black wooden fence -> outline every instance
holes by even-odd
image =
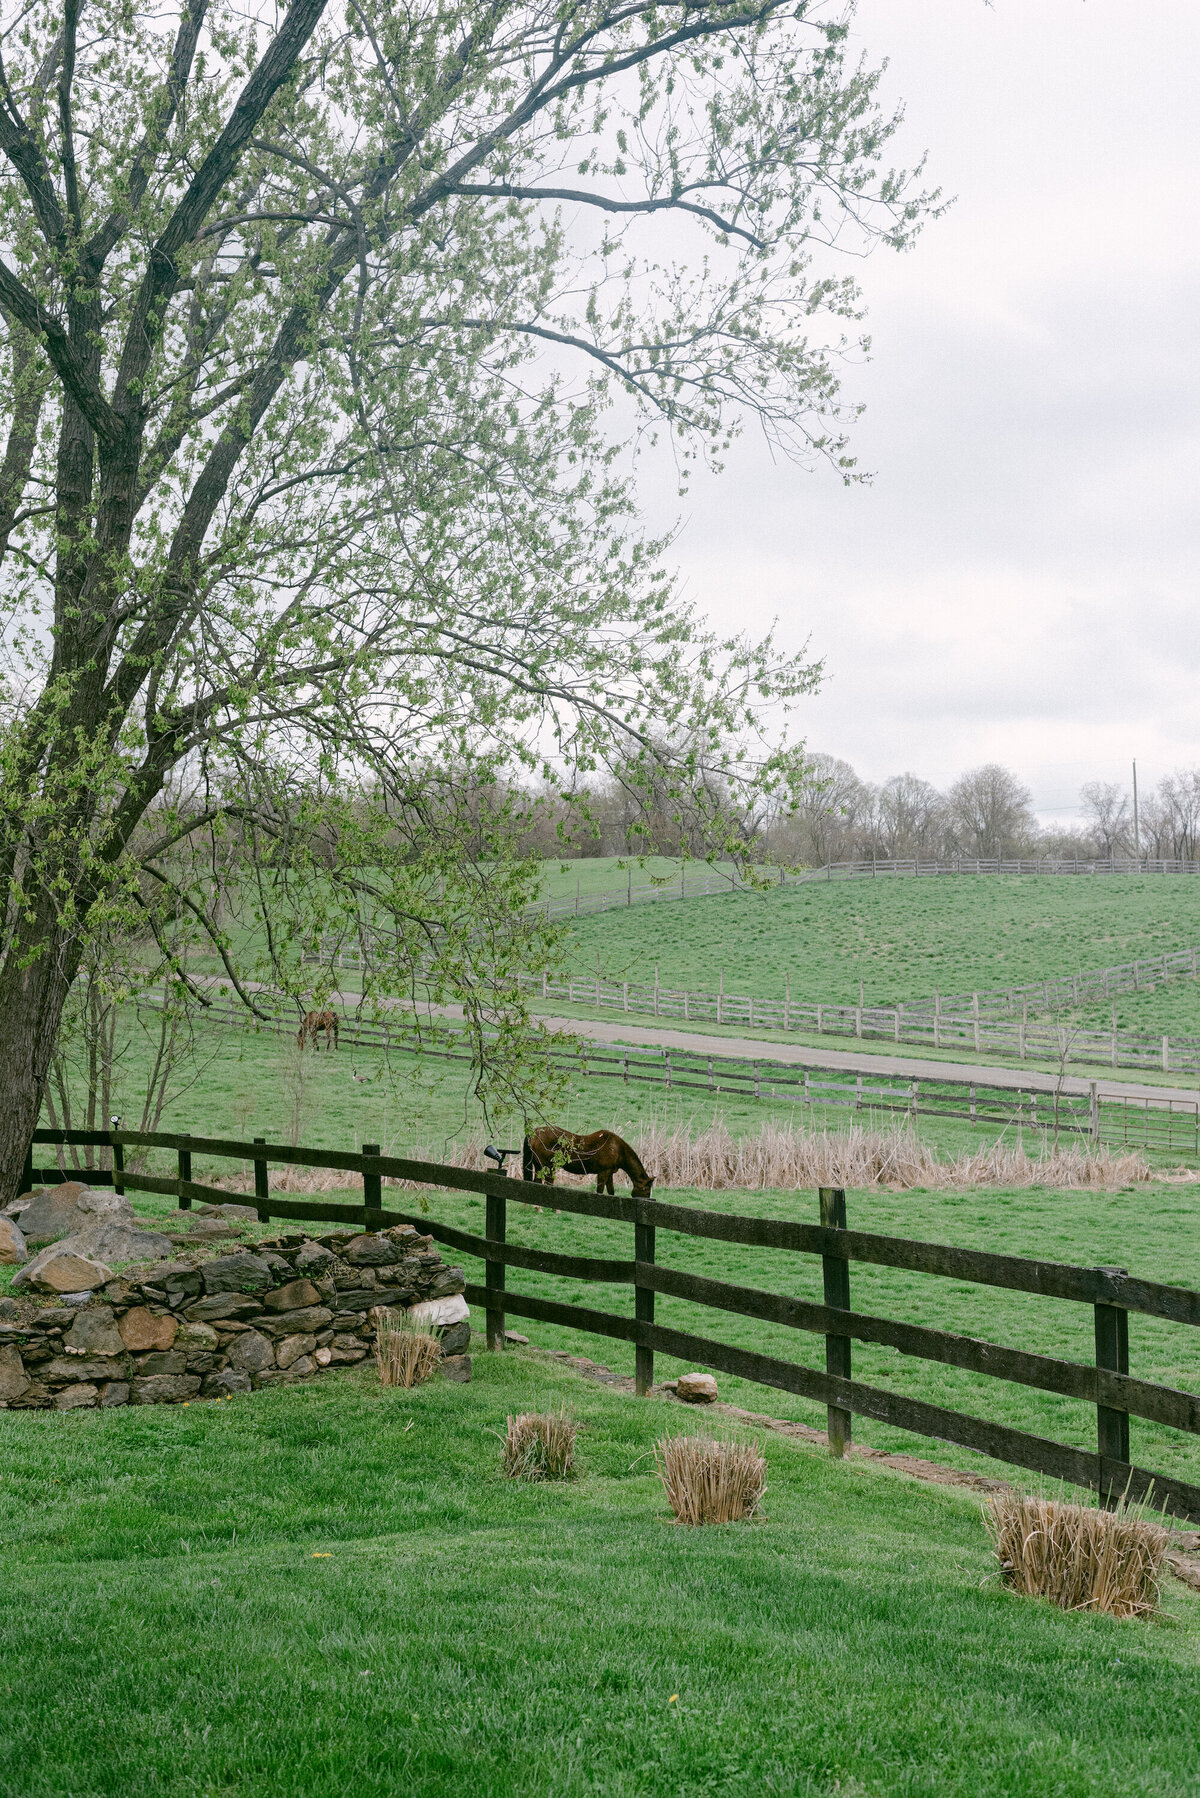
[[[467,1284],[467,1302],[485,1310],[488,1347],[501,1347],[507,1313],[631,1342],[639,1394],[651,1386],[655,1351],[826,1404],[831,1451],[843,1453],[854,1414],[947,1442],[1096,1491],[1110,1504],[1123,1492],[1200,1523],[1200,1488],[1130,1462],[1130,1416],[1200,1436],[1200,1396],[1130,1376],[1128,1322],[1131,1312],[1200,1327],[1200,1292],[1139,1279],[1121,1268],[1073,1266],[849,1230],[844,1191],[822,1189],[819,1224],[750,1218],[622,1194],[607,1196],[556,1185],[552,1203],[560,1210],[633,1227],[633,1259],[599,1259],[507,1242],[507,1205],[546,1205],[546,1186],[496,1174],[381,1154],[369,1143],[360,1154],[164,1133],[39,1130],[32,1143],[112,1148],[113,1170],[87,1177],[126,1190],[178,1197],[181,1208],[200,1202],[229,1203],[231,1191],[192,1180],[192,1156],[253,1162],[258,1217],[327,1222],[372,1230],[409,1222],[452,1249],[485,1261],[484,1285]],[[857,1261],[1090,1305],[1095,1315],[1095,1363],[1076,1363],[945,1331],[855,1312],[850,1303],[850,1266]],[[850,1372],[853,1341],[881,1344],[906,1354],[1095,1404],[1098,1450],[1092,1452],[856,1381]],[[658,1238],[662,1232],[821,1257],[825,1300],[821,1304],[691,1274],[657,1260]],[[661,1325],[654,1320],[657,1293],[825,1337],[825,1372]],[[383,1208],[384,1179],[481,1194],[486,1201],[483,1237],[431,1219]],[[633,1317],[511,1291],[506,1284],[510,1266],[575,1280],[632,1285]],[[271,1163],[340,1170],[363,1178],[362,1206],[283,1197],[268,1190]],[[174,1177],[126,1169],[125,1150],[167,1150],[178,1158]],[[56,1183],[71,1176],[59,1168],[34,1166],[31,1152],[25,1168],[30,1183]]]

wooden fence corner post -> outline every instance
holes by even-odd
[[[258,1221],[264,1223],[269,1221],[269,1210],[266,1204],[269,1193],[268,1167],[266,1160],[257,1158],[253,1161]],[[256,1136],[253,1140],[255,1144],[265,1144],[267,1138]]]
[[[655,1317],[655,1293],[653,1288],[641,1284],[638,1275],[642,1266],[653,1266],[655,1259],[655,1227],[642,1221],[642,1207],[653,1203],[648,1200],[637,1200],[638,1216],[635,1226],[634,1254],[635,1262],[635,1320],[653,1325]],[[654,1368],[654,1351],[651,1346],[643,1346],[640,1342],[635,1345],[635,1391],[637,1396],[646,1396],[653,1384]]]
[[[495,1304],[489,1302],[486,1312],[486,1343],[488,1350],[502,1350],[504,1342],[506,1323],[502,1302],[506,1273],[505,1264],[498,1260],[486,1260],[485,1265],[485,1285],[490,1295],[495,1295]],[[489,1242],[502,1243],[506,1240],[506,1200],[504,1196],[487,1192],[485,1202],[485,1236]]]
[[[115,1140],[115,1133],[120,1129],[121,1119],[119,1115],[113,1115],[110,1119],[110,1126],[112,1134],[113,1182],[114,1191],[119,1195],[124,1195],[124,1145]]]
[[[182,1191],[182,1187],[185,1182],[191,1182],[192,1176],[192,1164],[191,1150],[180,1148],[177,1153],[177,1169],[180,1188],[178,1197],[180,1210],[190,1210],[192,1205],[192,1199]]]
[[[1100,1458],[1100,1502],[1113,1509],[1124,1489],[1130,1456],[1129,1411],[1097,1402],[1098,1451]],[[1128,1342],[1128,1313],[1124,1308],[1106,1303],[1099,1303],[1094,1306],[1096,1367],[1125,1376],[1129,1371]],[[1128,1270],[1106,1266],[1097,1271],[1110,1276],[1122,1275]],[[1110,1472],[1110,1463],[1117,1463]]]
[[[827,1307],[850,1310],[848,1259],[842,1256],[822,1255],[824,1302]],[[827,1228],[845,1230],[847,1226],[846,1198],[844,1188],[819,1188],[821,1225]],[[830,1453],[838,1457],[844,1456],[851,1437],[851,1412],[830,1404],[827,1408],[827,1430]],[[851,1376],[851,1344],[849,1336],[826,1334],[826,1373],[849,1380]]]
[[[378,1171],[368,1171],[365,1167],[363,1171],[364,1217],[364,1227],[369,1232],[379,1233],[383,1225],[382,1202],[382,1180]],[[381,1152],[380,1144],[364,1143],[361,1150],[363,1157],[378,1157]]]

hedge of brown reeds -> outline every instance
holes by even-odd
[[[1161,1575],[1169,1541],[1167,1531],[1141,1507],[1120,1505],[1114,1510],[1006,1493],[994,1496],[983,1513],[1005,1584],[1018,1593],[1046,1598],[1063,1609],[1103,1611],[1121,1619],[1152,1614],[1159,1604]]]
[[[816,1131],[768,1119],[754,1133],[735,1138],[719,1118],[705,1127],[615,1124],[619,1133],[627,1136],[656,1178],[657,1191],[677,1187],[705,1190],[802,1190],[821,1186],[956,1189],[984,1186],[1107,1189],[1148,1181],[1150,1165],[1139,1152],[1047,1143],[1034,1154],[1021,1142],[1001,1141],[943,1160],[905,1123],[875,1128],[852,1126],[842,1131]],[[361,1176],[334,1170],[291,1167],[270,1172],[270,1189],[284,1194],[361,1189]],[[422,1144],[392,1151],[453,1166],[495,1172],[483,1154],[485,1136],[473,1135],[452,1143]],[[234,1193],[250,1190],[247,1176],[230,1174],[211,1182]],[[387,1187],[418,1190],[422,1183],[386,1179]]]

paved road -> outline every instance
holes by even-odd
[[[1057,1083],[1055,1075],[1031,1070],[1008,1069],[985,1065],[821,1048],[651,1027],[622,1025],[619,1030],[607,1022],[544,1016],[540,1019],[549,1028],[562,1030],[601,1043],[660,1047],[714,1056],[721,1055],[913,1079],[949,1079],[971,1081],[994,1087],[1053,1092]],[[1181,1100],[1194,1104],[1200,1096],[1196,1086],[1189,1088],[1151,1085],[1119,1079],[1097,1079],[1096,1084],[1100,1096]],[[1062,1084],[1065,1092],[1087,1094],[1091,1081],[1069,1075]]]

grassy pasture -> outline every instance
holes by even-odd
[[[474,1383],[383,1390],[367,1369],[232,1403],[71,1415],[7,1413],[0,1479],[0,1540],[5,1590],[0,1627],[9,1696],[0,1730],[0,1790],[25,1798],[124,1798],[129,1792],[225,1798],[478,1794],[480,1798],[658,1798],[855,1793],[864,1798],[1072,1798],[1193,1791],[1200,1730],[1200,1599],[1173,1582],[1155,1624],[1122,1624],[1004,1595],[994,1578],[976,1500],[768,1436],[765,1521],[693,1531],[672,1527],[647,1454],[657,1433],[695,1420],[673,1408],[612,1393],[527,1353],[477,1357]],[[581,1478],[566,1485],[529,1486],[500,1477],[498,1436],[508,1412],[562,1405],[583,1423]]]
[[[1146,1185],[1114,1192],[1061,1190],[853,1191],[847,1197],[851,1228],[1085,1265],[1120,1265],[1148,1279],[1200,1287],[1200,1186]],[[1094,1359],[1093,1316],[1087,1306],[856,1263],[851,1270],[851,1302],[855,1309],[1083,1362]],[[855,1378],[1086,1448],[1095,1448],[1095,1412],[1086,1403],[907,1357],[882,1346],[854,1344]],[[754,1288],[820,1300],[822,1275],[817,1259],[660,1233],[658,1254],[663,1263]],[[803,1332],[726,1314],[660,1295],[657,1314],[663,1324],[812,1366],[824,1366],[823,1342]],[[618,1224],[513,1205],[509,1209],[509,1240],[566,1252],[623,1259],[632,1253],[632,1231]],[[1200,1390],[1200,1332],[1136,1315],[1130,1321],[1130,1366],[1134,1375],[1192,1391]],[[672,1188],[671,1201],[745,1215],[818,1221],[814,1192],[700,1191]],[[1134,1460],[1200,1484],[1200,1440],[1136,1418],[1131,1425]],[[632,1316],[632,1290],[514,1270],[508,1277],[512,1290]],[[471,1195],[384,1188],[387,1208],[483,1234],[483,1200]],[[865,1420],[855,1420],[859,1438],[878,1448],[918,1453],[963,1468],[990,1471],[994,1465],[972,1453]],[[614,1340],[536,1322],[525,1329],[534,1341],[591,1355],[620,1372],[633,1373],[633,1348]],[[722,1392],[739,1405],[823,1427],[824,1409],[796,1397],[721,1375]],[[133,1203],[148,1219],[164,1215],[173,1202],[137,1195]],[[668,1357],[658,1357],[659,1379],[687,1370]],[[468,1278],[482,1283],[482,1261],[463,1259]],[[13,1270],[0,1269],[0,1289],[7,1290]],[[361,1204],[361,1194],[346,1192],[342,1201]]]
[[[786,974],[797,1001],[857,1004],[861,980],[867,1004],[888,1005],[930,997],[935,990],[957,993],[1066,975],[1200,943],[1200,880],[1162,877],[958,877],[819,882],[759,894],[740,892],[616,910],[572,922],[572,966],[582,974],[599,970],[606,979],[653,980],[656,961],[664,985],[714,989],[723,969],[726,991],[781,998]],[[1178,982],[1117,1005],[1133,1004],[1152,1031],[1156,999],[1200,1028],[1200,990],[1194,982]]]
[[[201,1022],[196,1029],[196,1055],[188,1079],[165,1107],[162,1129],[337,1148],[378,1141],[386,1153],[404,1154],[419,1148],[439,1157],[456,1141],[486,1127],[495,1140],[511,1145],[520,1141],[520,1120],[499,1118],[487,1126],[479,1103],[467,1092],[467,1062],[353,1046],[345,1041],[337,1053],[297,1052],[292,1037]],[[581,1131],[611,1127],[627,1137],[651,1121],[670,1129],[702,1130],[719,1118],[735,1136],[757,1132],[767,1121],[838,1132],[852,1124],[890,1128],[897,1122],[885,1113],[777,1102],[647,1084],[596,1075],[572,1075],[554,1120]],[[919,1137],[942,1155],[957,1155],[999,1138],[1003,1127],[918,1115]],[[141,1031],[129,1022],[114,1103],[128,1124],[138,1115],[147,1048]],[[1150,1158],[1173,1167],[1180,1157],[1176,1154]],[[215,1164],[208,1172],[230,1171]]]

